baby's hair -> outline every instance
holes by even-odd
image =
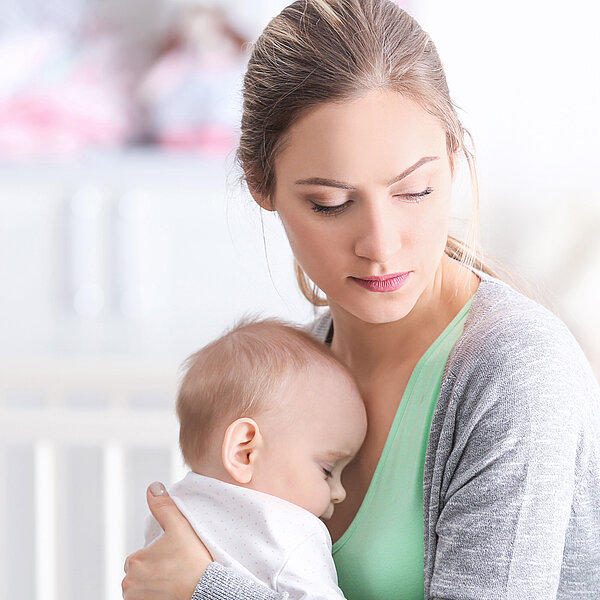
[[[303,329],[278,319],[257,319],[246,317],[239,321],[223,335],[190,356],[183,364],[185,371],[180,387],[177,402],[177,413],[180,424],[179,442],[185,462],[189,465],[203,456],[214,439],[213,434],[240,417],[254,417],[274,408],[285,408],[285,388],[294,373],[307,376],[310,367],[320,366],[336,369],[352,381],[349,371],[334,356],[330,349]]]

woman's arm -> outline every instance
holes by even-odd
[[[288,600],[288,594],[275,592],[269,588],[239,574],[233,570],[224,567],[218,563],[212,562],[198,583],[191,600]]]
[[[429,540],[433,551],[430,557],[426,598],[456,600],[483,600],[501,598],[554,599],[573,584],[583,591],[590,582],[572,580],[567,574],[571,560],[583,565],[592,549],[583,544],[573,528],[574,520],[587,518],[587,524],[597,528],[599,523],[593,523],[592,497],[583,498],[590,445],[597,445],[598,429],[597,419],[598,391],[585,359],[566,329],[549,318],[534,319],[531,315],[518,319],[512,316],[510,322],[499,322],[476,335],[463,353],[469,359],[452,365],[456,376],[436,453],[437,473],[440,479],[430,501]]]

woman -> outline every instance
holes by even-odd
[[[316,288],[324,292],[329,309],[312,327],[354,374],[364,398],[369,426],[364,446],[343,477],[348,496],[328,523],[340,585],[347,598],[529,598],[597,598],[600,590],[600,435],[598,386],[576,342],[556,317],[498,280],[478,258],[471,244],[461,244],[448,235],[452,182],[462,156],[476,181],[473,162],[449,94],[440,60],[429,37],[407,14],[389,0],[306,0],[294,2],[269,24],[255,45],[245,80],[241,141],[238,155],[250,192],[261,207],[278,212],[293,250],[302,291],[317,304]],[[149,506],[167,533],[157,543],[128,557],[123,588],[125,599],[256,598],[284,597],[213,562],[165,493],[148,494]]]

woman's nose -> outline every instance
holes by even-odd
[[[401,233],[397,221],[397,215],[394,214],[393,207],[387,207],[384,199],[369,203],[360,216],[360,230],[355,242],[354,250],[356,255],[362,258],[366,258],[373,262],[385,263],[401,249]]]

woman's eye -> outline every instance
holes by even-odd
[[[418,202],[424,197],[430,194],[434,191],[432,187],[428,187],[421,192],[415,193],[397,194],[393,196],[396,197],[401,198],[409,202]]]
[[[351,199],[342,204],[329,206],[316,203],[311,201],[312,207],[311,207],[314,212],[325,215],[332,216],[339,214],[347,209],[353,202]],[[395,194],[394,198],[400,198],[407,202],[414,203],[418,203],[421,199],[435,191],[431,187],[427,187],[426,189],[420,192],[416,193]]]
[[[323,205],[312,202],[312,210],[320,214],[329,215],[335,215],[340,213],[347,209],[353,201],[350,200],[340,205],[335,205],[331,206]]]

